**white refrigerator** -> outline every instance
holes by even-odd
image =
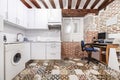
[[[2,33],[4,26],[4,22],[2,16],[0,16],[0,80],[4,80],[4,50],[3,37]]]

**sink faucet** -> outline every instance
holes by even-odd
[[[18,42],[22,40],[23,42],[23,34],[21,33],[17,33],[17,37],[16,41],[18,41]]]

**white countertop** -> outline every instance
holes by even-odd
[[[14,44],[27,43],[43,43],[41,42],[48,43],[61,43],[63,41],[27,41],[23,42],[4,42],[4,44]]]

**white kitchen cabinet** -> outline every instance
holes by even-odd
[[[13,23],[18,26],[22,26],[22,27],[26,28],[27,24],[27,20],[26,22],[27,18],[27,11],[26,13],[27,10],[23,4],[22,4],[20,0],[8,0],[8,22]]]
[[[8,21],[16,24],[17,16],[16,18],[17,14],[17,0],[8,0]]]
[[[32,9],[34,10],[29,10],[28,14],[28,18],[29,22],[28,20],[29,28],[30,29],[48,29],[48,27],[47,22],[48,24],[47,15],[47,9]]]
[[[7,18],[7,0],[0,0],[0,14],[3,18],[4,19],[6,20]]]
[[[61,23],[62,19],[61,9],[49,9],[48,12],[48,23]]]
[[[29,9],[28,12],[28,29],[34,29],[35,25],[35,16],[34,18],[35,14],[35,10],[33,9]]]
[[[28,16],[27,18],[28,14],[28,7],[27,9],[24,5],[23,10],[23,27],[28,28]]]
[[[51,42],[53,43],[47,43],[46,51],[47,55],[46,53],[47,59],[61,59],[61,43],[57,43]]]
[[[39,60],[44,59],[49,59],[47,60],[52,59],[61,59],[61,44],[62,43],[58,42],[53,43],[55,42],[37,42],[35,43],[31,43],[31,59],[41,59]]]
[[[18,0],[18,2],[19,6],[17,10],[18,10],[17,13],[17,24],[24,27],[25,28],[27,28],[28,24],[27,26],[28,22],[26,21],[28,21],[27,17],[28,15],[26,14],[28,14],[27,10],[29,9],[25,8],[27,7],[23,5],[20,1],[21,0]]]
[[[30,59],[30,43],[24,43],[24,47],[26,47],[24,49],[25,53],[23,57],[26,57],[22,59],[26,59],[23,61],[28,62]]]
[[[47,26],[48,21],[47,18],[48,20],[47,15],[47,9],[36,9],[35,12],[35,27],[33,28],[38,29],[48,29],[48,24]]]
[[[22,3],[21,4],[20,0],[17,0],[17,4],[16,8],[17,6],[16,11],[16,24],[23,26],[23,25],[24,15],[23,17],[24,12],[22,11],[24,11],[24,7]]]
[[[31,43],[31,59],[46,59],[45,49],[46,45],[45,43]]]

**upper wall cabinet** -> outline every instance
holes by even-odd
[[[23,10],[23,27],[28,28],[28,16],[27,18],[28,14],[28,10],[24,5]]]
[[[48,24],[48,20],[46,19],[48,19],[47,14],[47,9],[34,9],[30,10],[27,11],[29,11],[28,14],[28,25],[29,29],[48,29],[47,22]]]
[[[47,14],[47,10],[45,9],[36,9],[35,12],[35,28],[42,29],[48,29],[47,22],[48,24],[47,18],[48,20]]]
[[[49,9],[48,12],[48,23],[61,23],[62,19],[61,9]]]
[[[28,9],[28,28],[30,29],[34,28],[35,20],[35,16],[34,18],[35,14],[35,10],[33,9]]]
[[[18,4],[17,6],[17,0],[8,0],[8,21],[13,22],[11,23],[16,23],[17,17],[17,8]]]
[[[7,0],[0,0],[0,15],[4,18],[2,19],[7,19]]]
[[[8,20],[9,22],[19,25],[20,26],[26,27],[27,26],[27,21],[26,20],[27,20],[27,14],[26,14],[27,12],[26,12],[27,11],[27,8],[25,8],[25,6],[20,2],[20,0],[8,0]],[[26,15],[25,15],[26,14]],[[25,21],[25,22],[24,22]]]

